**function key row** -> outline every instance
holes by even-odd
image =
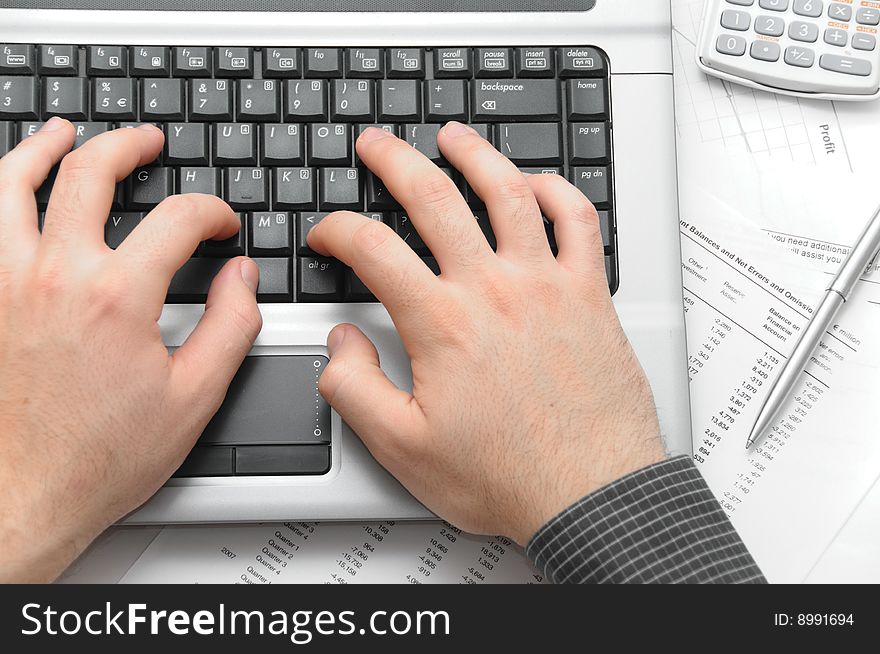
[[[85,75],[97,77],[235,77],[322,78],[344,77],[359,78],[425,78],[431,76],[435,78],[522,78],[604,76],[608,73],[605,56],[598,50],[589,46],[556,48],[548,47],[350,48],[241,47],[89,46],[82,49],[73,45],[0,44],[0,74],[29,75]]]

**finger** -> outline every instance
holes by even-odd
[[[327,216],[311,229],[307,238],[309,247],[324,255],[334,257],[349,266],[361,280],[384,305],[397,323],[403,322],[404,329],[408,321],[419,321],[418,315],[412,311],[431,299],[440,283],[434,274],[405,242],[386,225],[352,212],[340,211]]]
[[[551,255],[544,232],[543,223],[537,203],[522,174],[515,165],[471,128],[456,122],[449,122],[438,134],[438,144],[445,157],[461,172],[486,205],[498,245],[497,250],[500,255],[508,254],[519,259],[525,255],[537,258],[550,259]]]
[[[53,167],[70,149],[74,141],[75,131],[71,123],[61,118],[53,117],[37,131],[0,159],[0,249],[21,251],[35,246],[38,238],[35,192],[43,183]]]
[[[390,192],[404,207],[422,239],[431,251],[443,272],[449,273],[462,266],[471,267],[489,259],[493,254],[474,217],[452,180],[412,146],[381,129],[369,128],[359,138],[356,145],[360,158],[379,177]]]
[[[372,342],[353,324],[336,325],[328,337],[329,363],[319,379],[319,392],[358,435],[375,457],[393,473],[393,457],[386,455],[392,448],[393,440],[403,437],[416,438],[422,431],[424,416],[411,394],[398,389],[381,370],[378,352]]]
[[[597,212],[591,202],[576,188],[561,176],[553,175],[529,175],[526,179],[543,213],[552,221],[558,248],[557,261],[566,268],[579,273],[593,274],[605,284],[604,251]]]
[[[162,148],[164,137],[162,131],[151,125],[144,125],[135,129],[121,128],[96,136],[63,159],[53,189],[47,209],[41,244],[51,247],[64,243],[98,245],[103,244],[103,226],[109,216],[116,185],[134,170],[155,160]]]
[[[193,254],[201,241],[213,239],[222,240],[233,236],[241,226],[240,220],[226,202],[214,196],[198,194],[185,194],[167,197],[139,224],[117,249],[115,259],[128,269],[136,287],[135,293],[150,303],[162,305],[172,278],[177,271]]]
[[[262,319],[256,300],[256,291],[259,281],[259,269],[253,261],[240,257],[228,262],[215,277],[209,291],[204,314],[194,330],[172,356],[172,385],[178,399],[185,403],[205,409],[205,423],[221,404],[231,381],[254,342],[262,327]]]

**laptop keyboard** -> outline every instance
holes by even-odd
[[[173,279],[167,303],[204,303],[212,277],[230,257],[248,254],[262,270],[258,298],[262,302],[367,302],[376,300],[349,268],[309,250],[306,233],[328,213],[340,209],[355,210],[391,226],[436,273],[437,265],[403,209],[355,154],[354,140],[370,125],[393,132],[430,158],[456,182],[490,244],[496,245],[484,204],[439,152],[435,135],[446,121],[457,120],[471,125],[525,172],[564,175],[589,197],[599,210],[610,290],[618,290],[608,67],[607,57],[595,47],[295,48],[34,45],[0,43],[0,157],[52,116],[73,120],[77,130],[76,146],[107,130],[150,122],[165,130],[166,144],[160,159],[120,182],[105,230],[106,243],[115,249],[159,201],[174,193],[198,192],[222,196],[238,213],[243,229],[229,240],[204,242]],[[41,210],[46,207],[54,176],[50,176],[36,197]],[[551,225],[547,223],[549,244],[555,249]]]

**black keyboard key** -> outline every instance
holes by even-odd
[[[273,209],[315,209],[317,205],[315,169],[300,167],[288,168],[273,168],[272,201]]]
[[[72,149],[77,149],[90,139],[111,130],[112,128],[111,124],[107,122],[80,122],[74,123],[75,133],[75,141]]]
[[[246,78],[253,77],[254,69],[253,55],[254,55],[253,49],[248,47],[219,47],[214,49],[215,55],[215,76],[220,77],[237,77]]]
[[[606,82],[602,79],[578,79],[567,81],[567,110],[569,120],[600,120],[608,117],[608,103],[606,91]]]
[[[229,238],[221,240],[208,240],[202,243],[199,254],[202,256],[209,257],[234,257],[244,255],[246,251],[246,231],[244,221],[244,214],[239,213],[237,216],[240,222],[240,227],[238,232]]]
[[[378,103],[379,121],[400,122],[421,122],[421,82],[417,80],[384,80],[378,83]]]
[[[477,48],[475,54],[475,77],[482,78],[513,78],[513,65],[511,52],[511,48]]]
[[[436,48],[434,51],[434,74],[435,78],[456,77],[464,78],[472,76],[473,72],[471,56],[471,52],[469,48],[460,47],[454,48],[442,48]]]
[[[558,81],[554,80],[534,79],[520,79],[516,80],[478,80],[471,83],[471,103],[473,120],[480,122],[493,122],[505,120],[514,120],[555,121],[561,119],[561,112]]]
[[[563,167],[544,166],[542,167],[518,167],[521,172],[533,175],[538,174],[554,174],[563,175]]]
[[[342,62],[341,51],[337,48],[307,48],[305,52],[305,77],[313,77],[333,78],[342,76]]]
[[[418,233],[414,225],[410,220],[407,214],[403,213],[393,214],[392,223],[393,230],[418,254],[425,255],[429,254],[428,248]]]
[[[190,258],[175,274],[170,283],[166,301],[170,303],[204,303],[212,281],[215,276],[226,263],[228,259],[210,258]]]
[[[184,96],[184,81],[177,79],[149,78],[142,80],[141,95],[141,119],[147,122],[184,120],[186,111]]]
[[[173,179],[174,175],[174,169],[165,167],[150,167],[136,170],[126,181],[127,187],[126,191],[127,207],[132,210],[150,210],[167,197],[174,193]]]
[[[549,165],[562,163],[563,155],[560,124],[552,123],[514,123],[498,125],[496,129],[498,150],[516,164],[537,165],[545,164]]]
[[[331,120],[335,122],[375,122],[375,102],[374,81],[365,79],[359,80],[345,80],[334,80],[331,87],[332,95],[331,108]]]
[[[20,119],[25,120],[35,120],[39,119],[38,91],[37,80],[32,77],[22,77],[0,76],[0,120]]]
[[[284,120],[295,122],[322,122],[328,120],[328,89],[326,80],[288,80],[285,84]]]
[[[21,75],[33,75],[36,71],[35,49],[33,45],[27,44],[2,44],[0,47],[0,74]]]
[[[619,273],[617,264],[617,260],[615,256],[605,256],[605,269],[609,287],[610,293],[613,296],[619,288]]]
[[[189,83],[189,119],[193,121],[233,121],[233,107],[232,88],[228,79],[191,79]]]
[[[600,166],[598,167],[573,167],[571,173],[571,182],[598,208],[605,208],[611,201],[612,194],[611,177],[610,167]]]
[[[309,247],[307,240],[308,232],[324,218],[330,213],[328,212],[302,212],[297,214],[296,219],[296,241],[297,253],[302,256],[317,256]]]
[[[497,250],[497,240],[491,225],[488,213],[484,211],[474,212],[474,216],[483,234],[492,250]]]
[[[260,279],[256,299],[260,302],[289,302],[293,301],[291,258],[258,258],[254,259],[260,270]]]
[[[415,148],[433,162],[440,162],[444,160],[437,144],[437,136],[443,125],[438,124],[423,124],[419,125],[404,125],[404,138],[408,144]]]
[[[212,74],[212,49],[208,47],[175,47],[173,50],[173,77],[210,77]]]
[[[597,49],[589,47],[568,47],[559,49],[559,76],[563,78],[574,77],[601,77],[606,75],[607,71],[604,57]]]
[[[129,54],[130,62],[130,69],[131,75],[138,77],[168,77],[171,71],[169,52],[169,48],[164,46],[132,46]]]
[[[169,123],[164,126],[165,132],[164,160],[166,164],[173,165],[207,166],[209,162],[209,142],[208,125],[203,123]]]
[[[345,63],[346,73],[345,77],[360,78],[380,78],[384,77],[384,60],[383,51],[378,48],[351,48],[346,50],[346,59]]]
[[[18,124],[18,135],[17,142],[21,142],[26,138],[36,133],[45,123],[42,121],[35,122],[31,121],[23,122]]]
[[[606,163],[610,161],[610,134],[607,123],[570,123],[569,128],[569,154],[570,162],[574,164],[583,164]]]
[[[144,217],[144,213],[138,212],[112,212],[104,226],[104,236],[106,245],[114,250],[120,246],[125,238],[134,230]]]
[[[78,74],[79,70],[79,52],[77,46],[69,45],[41,45],[39,48],[38,58],[39,70],[39,75],[67,75],[74,76]]]
[[[395,210],[399,210],[401,206],[388,190],[380,178],[371,172],[368,172],[365,184],[366,205],[368,210],[372,211]]]
[[[435,258],[431,257],[422,257],[421,260],[434,274],[440,276],[441,272],[439,265]]]
[[[249,245],[249,255],[253,257],[286,257],[291,256],[293,251],[292,232],[292,215],[287,212],[256,212],[248,215]]]
[[[370,290],[351,269],[346,269],[344,275],[345,300],[348,302],[376,302],[377,300]]]
[[[35,194],[35,197],[39,210],[46,210],[59,170],[59,166],[55,165],[50,170],[48,175]]]
[[[15,132],[15,126],[13,122],[0,122],[0,157],[3,156],[15,147],[16,143]]]
[[[136,105],[136,80],[129,78],[95,78],[92,82],[93,86],[92,93],[92,119],[97,120],[120,121],[133,121],[137,118],[135,113]]]
[[[277,48],[263,48],[263,73],[264,77],[300,77],[302,72],[300,48],[292,47],[281,47]]]
[[[366,129],[371,127],[384,130],[395,136],[399,136],[399,126],[394,124],[386,123],[379,124],[378,122],[373,124],[361,124],[356,126],[354,137],[355,142]],[[362,163],[355,147],[354,155],[355,153],[355,163],[360,164]]]
[[[391,78],[424,78],[425,74],[424,61],[424,50],[417,48],[393,48],[388,50],[388,76]]]
[[[468,120],[465,84],[464,80],[429,80],[424,83],[425,95],[424,110],[425,120],[431,122],[446,122],[450,120],[457,120],[464,121]]]
[[[91,77],[110,77],[114,76],[121,77],[126,76],[128,72],[128,53],[127,48],[120,46],[88,46],[87,51],[87,74]]]
[[[615,248],[615,235],[616,229],[614,223],[614,215],[612,210],[599,210],[598,214],[602,239],[606,254],[612,253]]]
[[[536,77],[553,77],[555,73],[555,59],[553,49],[548,47],[521,47],[516,49],[515,60],[516,72],[516,76],[521,78]]]
[[[330,468],[330,447],[325,445],[298,445],[284,446],[277,445],[273,446],[240,446],[235,448],[236,456],[235,472],[237,476],[266,475],[317,475],[326,473]]]
[[[225,169],[225,199],[235,210],[268,210],[268,177],[264,168],[239,167]]]
[[[350,126],[346,124],[313,124],[309,125],[308,154],[308,162],[310,166],[340,166],[351,165],[351,149],[352,143]]]
[[[303,140],[303,131],[301,125],[295,124],[267,124],[262,126],[262,156],[261,163],[266,166],[302,166],[305,162],[305,154]]]
[[[189,193],[199,193],[218,197],[222,197],[221,169],[217,168],[203,167],[186,167],[178,169],[178,192],[182,194]]]
[[[227,447],[213,445],[209,446],[195,446],[178,469],[173,473],[172,477],[182,478],[203,477],[220,477],[233,475],[235,458],[233,447]]]
[[[72,121],[82,121],[88,119],[88,79],[76,77],[45,77],[43,81],[42,104],[42,115],[45,120],[53,116],[59,116]]]
[[[363,208],[360,192],[359,170],[355,168],[331,168],[320,168],[319,197],[319,206],[322,211],[332,211],[346,209],[359,210]]]
[[[213,144],[213,165],[220,166],[236,165],[241,166],[255,166],[257,162],[257,142],[255,126],[249,123],[220,123],[214,125]]]
[[[298,262],[298,300],[302,302],[317,302],[332,301],[342,297],[342,266],[335,259],[306,257],[299,257]]]
[[[280,82],[272,79],[262,80],[238,80],[238,121],[279,121],[281,116],[280,97]]]

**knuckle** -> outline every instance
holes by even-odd
[[[598,212],[593,205],[586,197],[582,196],[572,204],[569,214],[572,220],[589,227],[598,228],[599,221]]]
[[[434,213],[444,214],[449,212],[455,199],[457,192],[453,183],[447,176],[438,170],[436,174],[429,174],[423,177],[417,177],[412,180],[412,194],[416,201]]]
[[[101,165],[101,158],[94,152],[85,147],[74,151],[64,156],[61,163],[60,170],[60,174],[67,176],[73,176],[77,178],[86,177],[91,177]]]

